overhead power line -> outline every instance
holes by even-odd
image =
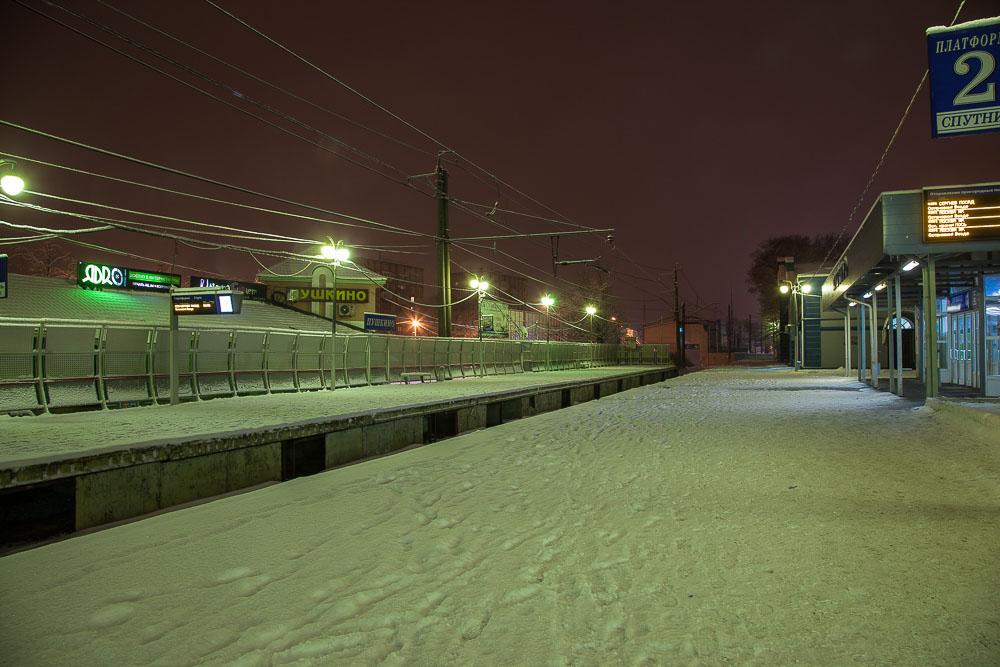
[[[112,35],[136,48],[161,59],[219,88],[277,116],[399,173],[403,178],[393,178],[384,173],[339,153],[317,142],[311,140],[206,91],[124,52],[53,17],[27,5],[21,0],[13,0],[18,4],[49,20],[54,22],[122,56],[226,106],[348,162],[427,196],[432,195],[417,188],[406,178],[406,174],[400,170],[374,158],[325,133],[247,95],[236,91],[231,87],[136,41],[107,26],[49,0],[40,0],[46,4],[62,10],[79,19]]]
[[[362,223],[384,231],[434,239],[433,235],[409,230],[342,213],[337,212],[275,196],[162,165],[79,142],[0,119],[0,124],[29,133],[126,161],[224,188],[261,198]],[[321,220],[330,224],[347,225],[343,221]]]
[[[819,267],[818,272],[822,271],[834,250],[838,247],[848,227],[852,222],[857,211],[862,205],[869,190],[874,182],[890,151],[915,101],[928,77],[929,70],[925,69],[921,78],[894,131],[891,136],[859,198],[834,242],[827,251]],[[950,24],[955,24],[966,1],[961,0]]]

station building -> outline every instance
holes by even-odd
[[[986,397],[1000,397],[1000,182],[881,193],[840,258],[821,272],[802,266],[778,280],[791,288],[787,302],[794,363],[804,368],[856,368],[859,380],[871,383],[887,376],[890,390],[900,394],[906,377],[917,378],[924,384],[927,398],[938,396],[941,384],[959,385]]]

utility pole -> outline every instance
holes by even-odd
[[[674,314],[676,341],[676,349],[675,356],[679,363],[682,363],[683,351],[681,344],[681,333],[680,310],[679,300],[678,277],[678,271],[675,263],[674,274],[674,282],[675,304]]]
[[[727,318],[727,350],[729,363],[731,363],[733,359],[733,348],[734,344],[733,327],[733,320],[732,303],[730,303],[728,307]]]
[[[437,200],[438,226],[436,243],[437,247],[437,276],[440,287],[439,299],[441,304],[439,308],[438,327],[438,337],[451,337],[452,331],[450,260],[450,244],[448,224],[448,171],[442,168],[439,159],[436,169],[436,183],[435,196]]]
[[[680,355],[682,367],[686,365],[686,303],[681,304],[680,349]]]

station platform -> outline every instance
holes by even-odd
[[[348,389],[214,399],[171,406],[152,406],[60,414],[0,418],[0,551],[10,551],[29,544],[265,484],[283,481],[517,419],[559,409],[677,376],[675,366],[641,366],[615,366],[361,387]]]

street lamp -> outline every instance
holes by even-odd
[[[332,307],[332,334],[336,336],[337,304],[336,270],[340,263],[347,260],[350,254],[349,248],[343,247],[343,241],[339,241],[335,242],[330,238],[330,244],[321,247],[322,256],[331,262],[333,296]]]
[[[593,329],[593,319],[596,312],[596,307],[592,306],[586,306],[585,310],[590,320],[590,334],[593,339],[594,334]]]
[[[546,295],[541,298],[542,305],[544,305],[546,309],[546,342],[548,343],[550,340],[549,313],[551,305],[554,305],[554,299],[550,296]]]
[[[10,165],[10,173],[0,177],[0,187],[8,196],[15,196],[21,193],[24,187],[24,181],[16,173],[14,167],[15,163],[10,160],[0,160],[0,168]]]
[[[484,280],[482,281],[477,278],[473,278],[470,282],[470,286],[477,291],[477,319],[479,339],[482,342],[483,336],[482,317],[481,306],[484,295],[489,286],[488,282]]]
[[[331,374],[330,390],[335,389],[336,381],[336,336],[337,314],[337,297],[336,270],[340,263],[347,260],[350,254],[349,250],[342,245],[343,241],[335,242],[329,238],[330,244],[320,247],[321,255],[330,261],[332,274],[332,290],[333,294],[331,320]]]

